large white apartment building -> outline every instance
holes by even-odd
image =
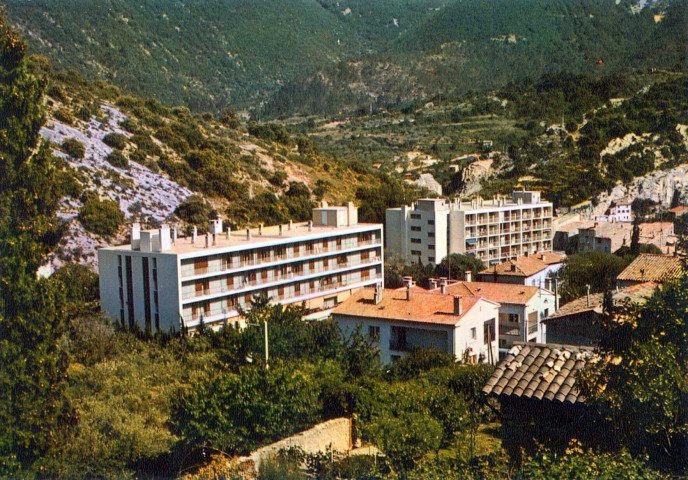
[[[539,191],[516,191],[510,198],[496,197],[491,200],[475,199],[469,202],[453,201],[438,199],[422,199],[410,206],[388,209],[386,213],[385,226],[387,232],[386,247],[408,261],[420,261],[424,264],[438,263],[450,253],[474,254],[486,263],[496,263],[527,254],[551,251],[553,235],[552,222],[553,211],[552,204],[541,200]]]
[[[383,283],[382,224],[358,224],[356,207],[351,204],[344,207],[324,207],[313,209],[313,220],[305,223],[279,225],[242,231],[223,230],[221,219],[211,222],[210,233],[182,238],[165,226],[157,230],[141,231],[136,224],[132,229],[131,244],[99,250],[100,291],[102,310],[125,326],[137,324],[148,331],[187,328],[194,331],[201,322],[212,327],[240,321],[240,310],[250,309],[250,302],[255,295],[264,293],[276,304],[302,303],[309,309],[329,309],[346,299],[354,289]]]

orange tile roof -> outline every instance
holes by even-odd
[[[545,319],[547,321],[585,312],[591,312],[602,313],[603,309],[604,297],[604,293],[596,293],[590,295],[589,301],[587,296],[580,297],[562,306],[556,312]],[[637,303],[641,303],[655,291],[658,286],[655,282],[646,282],[620,289],[612,294],[612,300],[615,305],[619,305],[628,300]]]
[[[668,279],[678,277],[682,272],[682,263],[679,257],[651,254],[641,254],[617,276],[617,280],[624,281],[650,281],[661,282]]]
[[[550,252],[519,257],[514,260],[508,260],[490,267],[480,272],[483,275],[490,274],[516,276],[521,277],[529,277],[545,269],[551,265],[563,262],[564,257]]]
[[[685,211],[688,210],[688,207],[686,206],[679,206],[669,209],[669,212],[676,213],[680,213]]]
[[[526,305],[539,291],[539,287],[502,283],[480,282],[471,282],[459,281],[448,285],[446,290],[448,294],[453,295],[468,296],[473,295],[480,296],[497,303],[505,303]],[[437,295],[442,289],[438,288],[427,291]],[[397,290],[399,292],[406,289],[403,287]]]
[[[364,288],[353,294],[350,298],[334,309],[333,315],[343,315],[433,324],[456,325],[467,312],[482,299],[478,296],[462,296],[460,300],[463,315],[454,315],[454,295],[444,295],[412,288],[410,300],[406,300],[406,289],[384,290],[380,304],[374,304],[374,288]]]

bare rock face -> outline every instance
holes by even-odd
[[[656,171],[641,177],[635,178],[629,186],[618,185],[611,190],[611,192],[601,194],[598,198],[598,204],[594,209],[593,214],[598,215],[603,214],[613,201],[619,200],[626,197],[632,199],[638,198],[643,199],[648,199],[661,204],[667,207],[671,204],[675,191],[679,192],[682,200],[688,200],[688,165],[685,164],[672,169],[661,171]]]
[[[175,210],[180,203],[194,193],[166,177],[132,161],[127,169],[115,167],[104,159],[114,150],[104,143],[103,139],[107,134],[116,133],[131,136],[119,127],[119,123],[127,117],[123,113],[111,105],[103,104],[101,107],[107,118],[107,122],[101,122],[93,118],[76,126],[69,126],[52,119],[41,131],[41,136],[58,145],[68,138],[73,138],[84,144],[86,153],[83,159],[73,158],[58,150],[54,150],[53,154],[65,159],[72,167],[82,172],[88,183],[84,185],[85,189],[95,191],[98,195],[117,201],[127,221],[140,220],[155,223],[165,221]],[[48,264],[41,268],[41,275],[49,275],[67,261],[74,261],[97,268],[97,249],[107,245],[105,239],[86,231],[77,219],[78,213],[82,205],[79,200],[63,197],[57,216],[68,224],[67,232],[56,251],[50,255]]]
[[[493,165],[493,159],[487,159],[483,160],[480,160],[470,163],[466,168],[462,170],[462,175],[463,187],[459,193],[462,196],[470,196],[479,192],[481,188],[481,181],[486,178],[495,173],[492,167]]]

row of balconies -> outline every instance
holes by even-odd
[[[268,257],[260,257],[256,256],[246,259],[239,255],[232,255],[229,262],[226,255],[220,259],[209,260],[215,264],[202,267],[194,266],[192,271],[188,271],[191,264],[182,265],[182,277],[186,277],[213,273],[217,273],[249,267],[264,265],[281,262],[289,260],[306,260],[312,257],[324,254],[331,254],[333,255],[347,251],[369,246],[381,246],[381,241],[377,239],[361,242],[359,242],[355,245],[347,245],[343,244],[341,247],[329,248],[318,247],[308,250],[303,254],[295,253],[276,255],[274,253]]]
[[[215,302],[215,304],[220,303],[222,306],[218,308],[211,305],[211,310],[183,315],[185,322],[190,322],[194,323],[204,319],[213,319],[218,316],[221,317],[236,316],[239,312],[239,308],[244,309],[249,308],[250,304],[246,299],[244,293],[237,296],[236,306],[229,306],[225,298]],[[302,285],[295,294],[282,294],[276,293],[270,294],[269,289],[266,293],[270,298],[273,303],[276,303],[304,296],[321,293],[325,293],[349,286],[352,282],[332,280],[325,284],[312,287],[308,284]],[[381,275],[374,275],[367,278],[363,278],[359,281],[367,281],[381,279]],[[261,292],[255,292],[256,295]]]
[[[237,283],[236,280],[230,288],[225,280],[219,285],[199,290],[187,291],[182,294],[182,299],[186,300],[238,290],[255,286],[277,282],[297,280],[301,278],[321,273],[334,273],[359,266],[367,265],[380,262],[382,258],[375,256],[367,259],[338,263],[334,269],[320,267],[306,271],[287,273],[277,272],[277,274],[267,278],[256,278],[252,280],[241,277]]]

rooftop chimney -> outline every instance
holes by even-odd
[[[226,234],[227,239],[229,239],[231,236],[231,227],[227,227]]]
[[[510,266],[510,270],[511,272],[515,272],[517,271],[517,267],[516,264],[512,263]]]
[[[141,231],[140,225],[138,222],[131,225],[130,236],[131,245],[133,250],[137,250],[140,249],[140,245]]]
[[[162,224],[159,230],[159,243],[160,251],[165,251],[170,250],[171,246],[171,242],[170,229],[168,225]]]
[[[382,300],[382,293],[383,291],[382,286],[380,283],[376,283],[375,285],[374,298],[374,302],[377,306]]]
[[[412,286],[408,285],[406,287],[406,300],[409,301],[410,301],[411,295],[411,287]]]
[[[196,226],[193,226],[192,231],[192,244],[195,245],[197,238],[197,234],[198,234]]]
[[[172,232],[172,243],[175,244],[177,240],[178,236],[178,232],[177,227],[173,227]]]
[[[210,221],[210,226],[209,230],[211,234],[217,234],[221,233],[223,229],[222,226],[222,221],[220,216],[218,215],[215,219]]]
[[[280,224],[279,227],[279,236],[282,236],[283,234],[283,225]]]
[[[440,290],[441,294],[446,294],[447,281],[447,277],[441,277],[440,280],[439,285],[440,283]]]
[[[247,240],[251,240],[251,232],[249,228],[247,228],[246,231],[246,238]]]
[[[311,231],[312,231],[313,227],[313,223],[312,220],[309,220],[308,223],[308,230]]]
[[[347,226],[355,225],[358,224],[358,210],[355,206],[353,202],[348,202],[346,206],[347,210]]]
[[[264,227],[263,223],[260,223],[259,226],[259,235],[263,236],[263,225]]]
[[[472,271],[470,270],[466,270],[465,273],[465,281],[468,282],[472,282]]]
[[[293,223],[291,219],[290,218],[288,226],[288,230],[291,231],[293,226]]]
[[[463,312],[462,313],[461,297],[455,295],[453,298],[453,303],[454,307],[453,311],[454,315],[459,316],[461,316]]]
[[[438,285],[438,279],[434,278],[429,278],[430,286],[431,289],[436,289]]]
[[[404,286],[409,287],[413,285],[413,278],[410,276],[404,276],[403,279]]]
[[[640,269],[641,279],[641,281],[645,281],[645,269]]]
[[[213,233],[212,236],[212,245],[216,245],[217,243],[216,233]]]
[[[210,246],[210,241],[211,243],[210,237],[210,233],[206,233],[205,238],[205,248],[209,248]]]
[[[590,289],[591,287],[588,283],[586,286],[587,293],[586,295],[587,301],[586,301],[588,309],[590,306]]]

